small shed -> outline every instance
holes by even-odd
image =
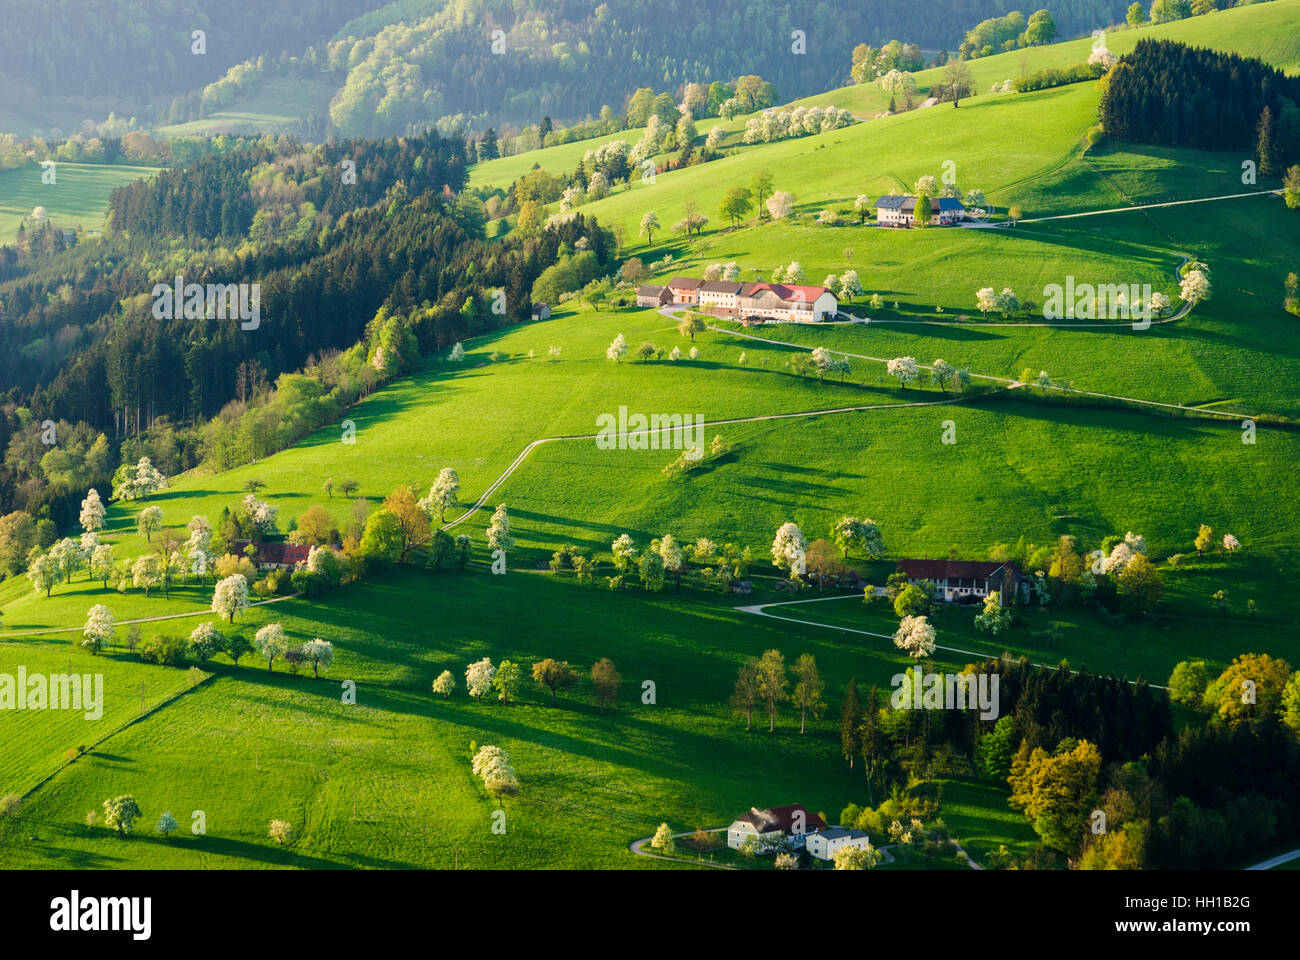
[[[551,318],[551,310],[548,304],[544,302],[541,302],[532,304],[531,313],[532,320],[545,320]]]

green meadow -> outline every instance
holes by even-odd
[[[11,243],[21,220],[30,215],[36,206],[44,206],[50,219],[58,226],[66,228],[83,227],[91,231],[102,230],[107,210],[108,197],[114,188],[155,175],[156,167],[141,166],[56,162],[54,184],[42,183],[43,167],[34,164],[12,170],[0,171],[0,242]]]
[[[211,584],[183,583],[166,598],[77,578],[43,597],[22,577],[0,582],[0,670],[103,672],[105,716],[0,712],[0,793],[25,796],[18,816],[0,820],[0,862],[10,866],[130,868],[672,867],[627,851],[664,821],[676,830],[722,826],[749,807],[801,802],[834,820],[847,802],[866,803],[863,778],[840,759],[836,715],[848,679],[885,686],[907,663],[888,638],[898,624],[890,606],[809,588],[796,598],[774,591],[768,549],[777,526],[794,520],[812,540],[843,515],[871,516],[884,531],[885,560],[848,559],[878,582],[902,556],[984,558],[994,544],[1076,537],[1085,549],[1130,530],[1144,535],[1167,583],[1160,615],[1134,622],[1073,605],[1021,608],[1015,625],[995,639],[976,632],[970,607],[937,610],[939,670],[1002,653],[1163,684],[1177,661],[1197,656],[1221,667],[1243,652],[1267,652],[1300,664],[1300,600],[1284,588],[1300,558],[1294,465],[1300,460],[1300,431],[1262,424],[1249,445],[1236,418],[1195,417],[1006,387],[954,394],[888,379],[885,358],[943,359],[982,377],[1017,379],[1026,368],[1097,394],[1294,420],[1295,318],[1279,309],[1286,266],[1300,262],[1300,235],[1277,197],[1254,197],[983,229],[892,230],[811,222],[823,207],[847,211],[858,194],[897,191],[952,160],[959,183],[1034,217],[1241,192],[1240,157],[1107,144],[1082,154],[1099,95],[1091,82],[1023,95],[984,95],[995,78],[1085,59],[1088,39],[973,61],[980,95],[961,104],[903,113],[804,139],[739,148],[719,161],[660,175],[580,208],[624,232],[624,256],[640,256],[658,281],[735,260],[746,280],[798,259],[812,284],[851,268],[885,306],[844,305],[871,323],[741,328],[723,322],[689,341],[657,310],[558,303],[550,321],[520,324],[468,341],[459,364],[444,351],[349,409],[355,443],[335,424],[264,460],[221,473],[193,470],[144,502],[112,504],[104,536],[128,562],[152,547],[134,528],[142,506],[161,505],[167,531],[182,538],[189,518],[237,508],[251,479],[286,523],[317,502],[343,527],[355,504],[321,486],[353,479],[371,509],[403,483],[425,490],[443,466],[458,470],[462,513],[540,439],[480,510],[453,528],[475,538],[474,564],[465,572],[384,567],[322,599],[289,598],[251,608],[229,627],[250,638],[262,624],[280,622],[293,641],[329,638],[337,658],[324,676],[216,656],[201,684],[184,669],[147,666],[117,647],[96,658],[77,646],[88,607],[104,602],[119,621],[183,615],[141,624],[144,634],[186,634],[210,617]],[[1049,283],[1143,283],[1174,297],[1183,257],[1208,262],[1216,293],[1184,318],[1143,331],[980,317],[975,290],[1008,287],[1039,305]],[[611,540],[626,531],[643,547],[653,536],[750,546],[754,593],[742,599],[667,586],[661,594],[607,589]],[[770,735],[760,717],[749,733],[727,704],[738,664],[772,647],[818,659],[830,708],[802,734],[788,705]],[[1146,34],[1235,49],[1293,68],[1300,62],[1299,0],[1280,0],[1106,38],[1117,54]],[[682,477],[664,475],[679,450],[600,449],[590,435],[618,412],[698,415],[731,449]],[[942,779],[942,817],[977,861],[1002,844],[1026,854],[1035,835],[997,783]],[[795,217],[729,229],[716,218],[722,192],[766,169],[797,199]],[[567,172],[596,140],[478,164],[471,185],[503,188],[534,165]],[[483,656],[522,665],[518,703],[475,702],[464,693],[464,667]],[[521,778],[521,794],[500,808],[470,773],[471,743],[501,745]],[[135,794],[145,814],[130,840],[85,825],[86,813],[122,792]],[[495,504],[507,504],[514,540],[505,577],[486,573],[485,525]],[[556,705],[528,677],[533,661],[566,658],[585,678]],[[603,564],[592,586],[546,572],[546,558],[564,543],[589,551]],[[599,657],[611,657],[624,677],[617,707],[599,712],[586,673]],[[818,345],[850,356],[850,371],[820,381],[790,364]],[[126,169],[60,164],[58,191],[81,183],[87,211],[110,187],[78,176]],[[1201,522],[1241,539],[1240,554],[1195,556],[1192,541]],[[869,115],[880,109],[874,85],[813,97]],[[266,85],[258,113],[297,118],[295,93]],[[670,230],[691,199],[713,222],[689,242]],[[56,204],[2,189],[12,220],[40,202],[62,223]],[[282,847],[266,836],[271,818],[293,823],[295,838]],[[458,691],[443,700],[429,686],[447,668]],[[647,209],[665,225],[650,242],[637,229]],[[170,840],[152,830],[164,810],[182,824]],[[635,361],[641,342],[683,357]],[[622,333],[630,353],[616,364],[604,351]],[[738,607],[815,599],[754,614]],[[189,831],[198,810],[208,833]]]
[[[829,632],[805,635],[731,609],[730,600],[697,595],[618,593],[541,573],[517,572],[501,577],[400,571],[349,588],[325,604],[292,603],[272,615],[296,639],[330,635],[340,651],[327,677],[290,676],[280,664],[271,674],[250,659],[234,670],[220,658],[210,668],[216,677],[72,763],[26,802],[18,821],[0,821],[0,846],[11,866],[110,867],[665,867],[627,854],[626,846],[666,821],[676,829],[723,825],[750,806],[800,801],[835,818],[844,804],[865,800],[858,776],[838,760],[838,736],[831,716],[813,722],[801,737],[796,716],[784,709],[772,734],[757,719],[750,733],[726,705],[735,669],[744,657],[777,646],[791,659],[812,651],[827,677],[827,699],[836,705],[849,678],[884,685],[905,665],[886,640],[870,644]],[[528,665],[546,655],[566,658],[583,673],[601,655],[613,659],[624,677],[618,706],[601,714],[585,681],[550,707],[548,692],[525,681],[516,704],[476,703],[459,690],[447,701],[428,693],[429,682],[445,667],[460,678],[465,664],[484,655]],[[499,744],[510,755],[524,788],[505,804],[506,834],[492,833],[494,804],[469,771],[470,742]],[[999,789],[972,784],[953,814],[987,810],[968,835],[1003,834],[1027,847],[1028,830],[1004,814]],[[125,840],[84,826],[85,813],[123,791],[134,794],[145,812],[138,836]],[[266,823],[285,818],[297,828],[297,839],[281,849],[266,837]],[[0,731],[27,756],[33,733],[0,714]],[[170,841],[155,836],[151,826],[168,809],[183,826]],[[56,661],[69,646],[28,642],[14,645]],[[194,810],[205,812],[208,834],[198,838],[187,831]],[[271,616],[264,609],[234,625],[248,634]],[[342,681],[356,682],[356,705],[342,703]]]
[[[159,132],[170,137],[193,136],[211,136],[219,134],[254,134],[266,132],[281,132],[298,124],[302,117],[327,113],[335,87],[327,81],[301,78],[266,77],[255,95],[197,120],[160,127]]]

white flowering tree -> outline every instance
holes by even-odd
[[[1180,282],[1180,298],[1192,307],[1202,302],[1209,300],[1212,292],[1210,281],[1205,270],[1193,268],[1186,271]]]
[[[444,669],[433,682],[432,687],[432,692],[442,695],[444,698],[448,698],[455,688],[455,683],[454,676],[450,670]]]
[[[62,578],[62,572],[58,559],[47,553],[39,556],[29,563],[26,575],[37,593],[44,592],[48,598],[53,588]]]
[[[454,362],[462,362],[465,358],[465,351],[461,342],[458,342],[454,344],[449,356],[449,359]]]
[[[626,354],[628,349],[626,340],[623,334],[619,333],[611,343],[606,352],[606,358],[618,363]]]
[[[1012,289],[1008,287],[996,296],[994,301],[997,310],[1002,314],[1004,318],[1008,318],[1015,314],[1020,308],[1020,301]]]
[[[334,649],[331,642],[319,638],[315,638],[303,644],[301,649],[304,657],[313,667],[314,677],[318,678],[320,669],[328,670],[332,664],[334,653]]]
[[[156,555],[146,555],[136,559],[131,568],[132,585],[138,589],[143,589],[147,598],[150,590],[160,585],[163,581],[163,568],[161,558]]]
[[[790,192],[777,190],[764,203],[772,219],[780,219],[788,217],[792,214],[794,198]]]
[[[1222,539],[1222,545],[1224,550],[1230,553],[1235,552],[1240,549],[1241,545],[1237,537],[1229,533],[1224,535]]]
[[[1012,611],[1001,604],[1000,595],[996,592],[990,592],[985,597],[982,610],[975,617],[975,626],[983,632],[995,635],[1009,627],[1012,619]]]
[[[506,553],[512,548],[514,541],[510,534],[510,524],[505,504],[499,504],[494,511],[487,529],[487,540],[491,550],[501,550]]]
[[[869,518],[863,519],[853,516],[845,516],[836,522],[831,529],[832,539],[841,549],[846,558],[850,549],[856,547],[872,560],[882,555],[884,549],[883,538],[878,525]]]
[[[660,223],[654,211],[647,211],[642,217],[640,223],[640,233],[647,237],[647,246],[653,246],[653,233],[661,227]]]
[[[79,541],[71,538],[64,538],[51,547],[49,554],[57,563],[60,571],[66,581],[70,582],[73,575],[86,568],[87,554],[83,549]]]
[[[262,534],[273,534],[277,531],[278,508],[265,501],[258,499],[254,494],[250,493],[243,498],[243,505],[245,516]]]
[[[254,636],[253,646],[255,651],[268,662],[268,672],[272,671],[274,661],[284,656],[290,648],[290,643],[281,624],[277,623],[270,623],[259,629]]]
[[[721,279],[728,282],[738,281],[740,276],[740,270],[739,265],[733,261],[725,264],[722,271]]]
[[[92,487],[88,491],[80,506],[79,522],[87,533],[94,533],[103,529],[106,515],[106,510],[96,489]]]
[[[122,464],[114,474],[112,498],[130,500],[145,498],[150,494],[165,487],[167,483],[166,477],[155,468],[149,457],[141,457],[134,469],[127,464]]]
[[[793,576],[803,574],[807,547],[807,542],[801,529],[794,522],[785,522],[777,531],[770,551],[773,558],[773,565]]]
[[[191,632],[188,644],[190,650],[199,661],[200,667],[205,666],[206,660],[221,650],[223,639],[213,623],[205,621],[199,625]]]
[[[460,485],[457,471],[448,467],[440,470],[426,497],[418,501],[419,505],[431,518],[436,510],[439,522],[444,520],[446,510],[456,505]]]
[[[204,516],[194,515],[188,525],[190,536],[182,548],[189,565],[189,571],[201,580],[206,576],[216,561],[211,548],[211,526]]]
[[[845,271],[840,275],[837,295],[842,300],[854,300],[863,295],[865,291],[860,282],[859,276],[856,270],[850,269]]]
[[[919,660],[932,654],[935,648],[936,632],[926,616],[907,616],[902,619],[893,638],[894,645],[904,651],[915,660]]]
[[[92,578],[101,580],[105,589],[107,589],[108,581],[113,578],[115,570],[115,563],[112,544],[99,544],[92,551],[90,561],[90,574]]]
[[[161,507],[155,505],[143,508],[137,516],[137,531],[146,536],[147,542],[151,542],[152,533],[160,531],[163,524],[163,516]]]
[[[881,855],[876,848],[869,845],[865,847],[842,847],[833,853],[834,870],[868,870],[873,868],[881,861]]]
[[[107,606],[102,604],[96,604],[89,609],[83,629],[83,638],[81,645],[96,655],[106,646],[112,643],[115,631],[115,619]]]
[[[490,691],[496,671],[489,657],[485,657],[467,666],[465,674],[467,692],[477,700],[481,702],[483,695]]]
[[[977,308],[980,309],[983,316],[987,317],[988,311],[997,309],[997,296],[995,290],[991,287],[985,287],[977,290],[976,295]]]
[[[908,383],[914,382],[918,376],[918,368],[914,357],[896,357],[887,362],[887,371],[889,375],[897,378],[904,389]]]
[[[211,607],[212,612],[224,617],[232,624],[237,615],[248,608],[249,604],[247,580],[242,574],[234,574],[223,579],[216,584]]]

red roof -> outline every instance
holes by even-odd
[[[256,544],[256,560],[260,563],[293,564],[307,561],[310,555],[311,545],[296,545],[282,542]],[[227,548],[229,552],[238,555],[243,555],[244,549],[250,542],[245,540],[230,541]]]
[[[961,561],[933,559],[903,559],[898,562],[897,568],[913,579],[939,580],[949,578],[966,578],[986,580],[1001,568],[1005,567],[1015,576],[1019,575],[1014,563],[1007,563],[987,561]]]
[[[829,292],[828,288],[820,286],[776,284],[772,283],[758,284],[758,288],[770,289],[783,300],[788,301],[813,302],[823,294]]]
[[[790,833],[794,825],[794,816],[797,811],[801,811],[803,815],[802,831],[806,833],[822,830],[827,826],[822,818],[798,803],[762,810],[756,808],[736,819],[751,823],[760,834],[779,830],[783,833]]]

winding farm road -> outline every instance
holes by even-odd
[[[893,640],[893,635],[879,633],[837,625],[805,620],[795,617],[782,616],[767,612],[768,608],[829,601],[833,600],[856,599],[857,593],[790,601],[784,601],[735,607],[736,611],[807,626],[872,637]],[[971,656],[986,660],[998,655],[937,644],[935,649]],[[1054,666],[1031,662],[1031,666],[1040,669],[1055,670]],[[1148,682],[1148,686],[1154,689],[1168,689],[1163,685]],[[1127,681],[1135,685],[1138,681]],[[1009,658],[999,658],[1010,662]],[[1071,673],[1079,673],[1071,669]]]
[[[953,396],[940,400],[860,405],[745,417],[719,419],[691,425],[692,429],[696,427],[710,427],[861,412],[954,404],[964,402],[968,397]],[[538,446],[549,443],[577,440],[595,440],[604,434],[590,433],[588,434],[562,435],[543,438],[530,442],[506,469],[463,514],[444,524],[442,530],[450,530],[464,522],[485,505],[489,499]],[[642,430],[627,431],[614,435],[617,439],[666,432],[676,432],[688,428],[684,425],[679,427],[649,428]],[[1022,385],[1010,382],[1007,389]]]

